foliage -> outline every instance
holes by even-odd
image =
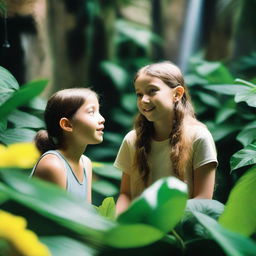
[[[255,255],[256,243],[245,236],[228,230],[218,223],[218,216],[223,212],[223,205],[213,200],[200,200],[194,199],[187,201],[186,184],[173,177],[161,179],[148,188],[127,210],[115,220],[114,215],[114,203],[113,198],[107,198],[98,209],[98,213],[91,205],[81,202],[69,195],[59,187],[36,178],[29,180],[25,174],[19,170],[4,169],[0,171],[0,182],[1,208],[27,219],[29,228],[38,234],[40,241],[47,245],[53,255],[68,255],[72,249],[78,255],[130,255],[125,253],[133,252],[133,255],[146,255],[142,253],[149,255],[155,255],[156,250],[163,250],[163,256],[172,253],[179,255],[198,255],[205,244],[215,243],[215,255]],[[249,212],[250,205],[245,203],[243,210]],[[199,242],[203,247],[197,246],[197,249],[193,246]],[[185,235],[188,230],[191,230],[190,237]],[[243,200],[241,193],[235,197]],[[64,242],[67,249],[64,252],[62,246]],[[191,224],[191,228],[187,229],[187,221]],[[256,232],[255,225],[252,233]],[[249,222],[255,221],[249,218]],[[227,213],[225,209],[223,215]]]
[[[44,125],[42,121],[39,117],[43,110],[44,105],[42,103],[39,98],[33,101],[32,100],[42,92],[45,88],[47,84],[47,80],[42,80],[34,81],[27,83],[20,88],[16,80],[10,73],[10,72],[2,67],[0,67],[0,83],[1,87],[0,91],[1,95],[0,106],[0,142],[6,145],[19,142],[27,142],[32,141],[35,134],[35,129],[41,129]],[[19,110],[16,108],[20,108]],[[37,118],[36,113],[38,116]]]

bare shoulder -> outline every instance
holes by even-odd
[[[52,154],[47,154],[40,160],[35,170],[34,176],[38,177],[47,181],[49,181],[58,185],[64,188],[66,187],[66,173],[64,164],[56,155]]]
[[[87,169],[91,170],[92,168],[92,162],[91,161],[87,156],[83,155],[82,156],[82,157],[84,164],[86,168]]]

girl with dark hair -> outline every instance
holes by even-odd
[[[77,197],[91,202],[91,189],[92,167],[90,159],[83,154],[87,145],[101,143],[103,139],[104,120],[99,111],[98,95],[93,91],[87,88],[73,88],[59,91],[49,98],[44,115],[46,130],[42,130],[38,132],[35,138],[35,143],[42,155],[33,169],[30,176],[35,176],[58,185]]]
[[[183,76],[179,68],[169,61],[165,61],[158,63],[148,65],[140,69],[137,73],[134,80],[134,84],[137,97],[137,104],[139,113],[135,121],[135,125],[134,130],[130,131],[125,137],[120,148],[116,159],[114,165],[123,171],[120,191],[120,195],[117,202],[117,212],[118,214],[127,208],[131,200],[141,194],[144,189],[160,178],[172,175],[187,183],[190,198],[212,198],[213,194],[215,179],[215,173],[217,165],[217,159],[215,145],[212,137],[206,126],[197,120],[191,102],[188,91],[185,85]]]

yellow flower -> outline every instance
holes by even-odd
[[[35,233],[31,231],[26,229],[27,222],[24,218],[19,216],[15,216],[7,212],[0,210],[0,239],[4,239],[8,241],[15,249],[20,255],[29,256],[50,256],[51,254],[47,247],[39,241],[38,237]]]
[[[29,142],[27,143],[18,143],[12,144],[6,147],[2,145],[0,145],[0,167],[11,167],[28,168],[32,168],[38,159],[40,155],[37,149],[33,143]]]
[[[104,164],[97,162],[92,162],[92,166],[93,168],[97,167],[101,167],[105,165]]]

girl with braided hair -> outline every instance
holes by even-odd
[[[169,61],[165,61],[145,66],[138,71],[134,80],[134,84],[137,97],[137,104],[139,113],[135,121],[134,130],[130,131],[125,137],[120,148],[116,159],[114,165],[123,171],[120,191],[120,195],[117,202],[117,215],[125,210],[133,199],[140,195],[144,189],[160,178],[170,176],[174,176],[188,184],[189,198],[202,198],[211,199],[213,195],[216,168],[218,163],[215,145],[212,137],[206,126],[196,119],[187,88],[185,85],[183,76],[179,68]]]

